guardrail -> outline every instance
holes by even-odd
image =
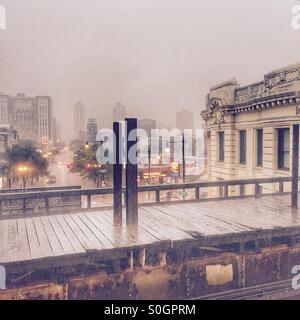
[[[155,193],[154,202],[151,198],[148,202],[143,202],[143,204],[157,204],[162,202],[161,195],[163,191],[169,191],[182,190],[182,198],[174,200],[179,202],[188,201],[203,201],[221,199],[243,198],[248,197],[258,197],[266,195],[270,195],[290,193],[284,190],[284,184],[292,181],[292,177],[277,177],[273,178],[247,179],[203,182],[178,184],[158,185],[139,186],[138,193]],[[22,193],[16,192],[0,193],[0,214],[3,214],[2,208],[2,204],[8,202],[12,203],[18,201],[23,203],[22,207],[24,213],[28,212],[27,202],[34,200],[42,201],[46,212],[54,210],[49,205],[50,200],[54,198],[65,199],[75,199],[77,202],[78,209],[85,209],[100,208],[104,206],[101,200],[99,206],[93,206],[92,201],[94,196],[105,195],[113,195],[113,188],[90,189],[70,188],[66,187],[58,190],[36,191],[28,190]],[[262,187],[265,184],[277,184],[278,186],[275,191],[264,195]],[[211,197],[206,193],[200,192],[204,189],[210,188],[218,188],[218,195]],[[245,194],[243,186],[254,185],[254,190],[253,194]],[[229,187],[239,186],[239,189],[235,191],[233,195],[229,191]],[[166,199],[163,203],[175,201],[170,198],[166,197]],[[77,201],[79,199],[85,198],[85,201]],[[112,207],[112,198],[110,203],[108,207]],[[125,188],[123,188],[123,195],[125,192]],[[189,196],[189,199],[185,194],[186,192]],[[81,203],[86,203],[85,207]],[[193,190],[192,194],[189,192]]]
[[[0,194],[15,193],[21,193],[36,192],[51,191],[68,190],[81,189],[81,186],[77,185],[79,186],[67,186],[43,187],[38,187],[22,189],[21,188],[15,189],[10,189],[0,190]]]

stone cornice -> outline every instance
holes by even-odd
[[[222,116],[229,115],[236,115],[241,113],[262,111],[262,110],[284,106],[295,105],[300,102],[300,96],[293,92],[288,92],[290,93],[285,93],[272,96],[266,97],[261,98],[244,103],[238,104],[233,105],[221,106],[219,111],[221,112]],[[206,110],[201,113],[202,119],[207,120],[214,116],[215,110]]]

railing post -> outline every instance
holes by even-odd
[[[45,207],[47,213],[49,210],[49,199],[47,195],[45,198]]]
[[[195,199],[199,200],[200,198],[200,187],[196,187],[195,190]]]
[[[240,187],[240,196],[243,197],[244,195],[245,191],[244,188],[245,190],[245,185],[243,184],[241,184]]]
[[[113,176],[113,186],[114,190],[113,197],[113,208],[114,206],[113,222],[116,227],[122,225],[122,163],[120,155],[120,147],[121,149],[120,141],[122,141],[122,128],[119,122],[113,122],[114,140],[114,151],[115,157],[114,155]]]
[[[160,203],[160,189],[159,188],[155,190],[156,198],[156,203]]]
[[[281,195],[284,191],[284,186],[283,181],[280,181],[279,184],[279,192]]]
[[[260,195],[260,184],[259,183],[255,183],[255,196],[257,199]]]
[[[224,198],[228,198],[228,185],[225,185],[224,188]]]
[[[137,155],[137,119],[126,119],[126,217],[127,225],[138,225],[138,191],[137,178],[138,174]]]
[[[92,205],[92,203],[91,194],[88,194],[87,197],[87,208],[90,209],[91,209]]]
[[[299,124],[294,124],[293,127],[293,139],[292,160],[292,184],[291,205],[294,210],[298,207],[298,176],[299,156]]]

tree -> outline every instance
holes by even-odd
[[[29,179],[33,185],[34,178],[38,180],[39,176],[44,176],[48,174],[47,170],[48,168],[48,162],[37,149],[35,145],[31,142],[27,142],[19,145],[15,145],[8,149],[5,154],[6,166],[6,173],[9,181],[11,180],[17,182],[21,180],[24,189],[25,188]]]
[[[101,145],[97,143],[92,144],[87,144],[82,146],[74,153],[72,165],[69,172],[75,173],[79,173],[82,178],[92,181],[98,188],[105,186],[111,186],[112,169],[112,165],[105,164],[99,164],[96,157],[97,150]]]
[[[84,145],[84,142],[83,141],[79,139],[76,139],[72,141],[69,145],[70,151],[71,149],[74,153],[75,152],[79,149]]]

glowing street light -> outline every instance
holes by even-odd
[[[20,165],[16,167],[16,173],[20,176],[22,177],[23,183],[23,187],[25,190],[26,182],[26,181],[29,175],[31,170],[32,170],[32,167],[30,165],[26,164],[20,164]]]
[[[29,171],[29,167],[25,165],[26,166],[22,166],[18,167],[18,171],[21,173],[27,173]]]

